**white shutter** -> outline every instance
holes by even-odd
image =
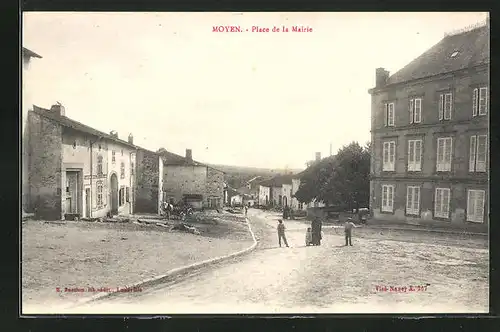
[[[387,192],[388,188],[386,185],[383,185],[382,188],[382,210],[385,211],[387,206],[387,202],[388,194]]]
[[[388,116],[388,126],[393,126],[394,124],[394,103],[390,103],[389,105]]]
[[[476,167],[476,171],[481,172],[485,172],[486,170],[486,166],[487,144],[487,136],[485,135],[478,135],[477,138],[477,148]]]
[[[439,103],[438,107],[439,113],[439,120],[443,120],[443,116],[444,98],[443,94],[440,94],[439,99]]]
[[[413,202],[413,206],[414,214],[419,215],[419,214],[420,206],[419,208],[420,200],[420,187],[414,187]]]
[[[452,95],[451,93],[447,93],[446,95],[445,93],[445,100],[444,115],[444,119],[447,120],[451,119],[452,103]]]
[[[445,171],[451,171],[452,147],[452,138],[446,138],[444,142],[445,142],[444,149],[444,159]]]
[[[443,189],[442,192],[442,212],[444,217],[447,218],[449,217],[449,213],[450,195],[450,190],[448,189]]]
[[[436,188],[435,193],[435,198],[434,196],[435,203],[434,212],[435,216],[440,217],[442,213],[442,191],[440,188]]]
[[[442,138],[438,138],[437,141],[437,154],[436,163],[437,171],[441,171],[443,170],[444,154],[444,139]]]
[[[412,171],[414,170],[415,156],[415,144],[414,146],[415,141],[413,140],[409,140],[408,143],[408,171]]]
[[[474,221],[475,207],[475,190],[468,190],[467,205],[467,221]]]
[[[413,122],[414,116],[414,100],[412,99],[410,99],[410,104],[409,108],[410,114],[410,124],[414,123]]]
[[[421,162],[422,144],[422,140],[416,140],[414,144],[415,146],[415,152],[414,165],[415,163],[414,170],[416,171],[420,171],[421,169]]]
[[[390,153],[389,157],[391,170],[394,170],[395,166],[395,142],[390,142],[389,147],[390,145]]]
[[[488,91],[486,87],[482,87],[484,88],[480,88],[479,95],[479,115],[485,115],[487,112],[487,105]]]
[[[416,123],[420,123],[421,121],[421,99],[419,98],[417,99],[415,99],[414,114],[414,122]]]
[[[478,90],[476,87],[474,90],[473,88],[473,93],[472,104],[473,102],[472,114],[473,116],[477,116],[478,112]]]
[[[475,221],[478,222],[483,222],[484,218],[485,195],[485,191],[481,190],[477,190],[476,192],[475,211]]]
[[[413,212],[413,187],[409,186],[407,187],[407,191],[406,206],[407,214],[412,214]]]
[[[386,102],[384,105],[384,125],[387,126],[388,126],[388,105]]]
[[[388,142],[384,142],[383,145],[383,170],[387,169],[387,164],[389,160],[389,149]]]
[[[388,195],[388,204],[390,208],[390,211],[394,210],[393,209],[394,191],[394,187],[393,186],[389,186]]]
[[[474,135],[470,137],[469,165],[469,172],[473,172],[475,171],[476,155],[476,136]]]

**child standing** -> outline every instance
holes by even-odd
[[[349,246],[348,245],[352,246],[352,240],[351,242],[352,233],[352,229],[358,227],[352,222],[352,218],[347,218],[347,219],[344,225],[345,235],[345,246]]]
[[[285,234],[285,227],[282,220],[280,218],[278,221],[277,231],[278,231],[279,246],[281,247],[281,239],[283,239],[284,243],[287,246],[285,247],[289,247]]]

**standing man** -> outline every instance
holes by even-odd
[[[245,218],[247,216],[248,208],[248,207],[246,204],[244,207],[245,214]]]
[[[279,246],[281,247],[281,239],[283,239],[284,243],[287,246],[285,247],[289,247],[285,234],[285,227],[282,220],[280,218],[278,221],[277,231],[278,231]]]
[[[348,245],[352,246],[352,239],[351,241],[352,235],[352,229],[358,227],[352,222],[352,218],[348,217],[344,225],[345,235],[345,246],[349,246]]]

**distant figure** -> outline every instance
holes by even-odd
[[[319,217],[315,217],[311,224],[312,234],[312,244],[317,246],[321,245],[321,242],[322,238],[321,233],[322,223]]]
[[[245,205],[244,208],[245,214],[245,218],[247,216],[248,208],[249,207]]]
[[[305,245],[308,246],[312,244],[312,231],[311,227],[308,227],[306,232],[305,241]]]
[[[289,247],[285,234],[285,227],[282,220],[280,218],[278,221],[277,231],[278,231],[279,246],[281,247],[281,239],[283,239],[284,243],[287,246],[285,247]]]
[[[345,237],[345,246],[349,246],[348,245],[352,246],[352,240],[351,242],[352,233],[352,229],[358,227],[352,222],[352,218],[347,218],[347,219],[344,225]]]

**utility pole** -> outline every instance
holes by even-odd
[[[332,156],[332,143],[330,143],[330,156]]]

